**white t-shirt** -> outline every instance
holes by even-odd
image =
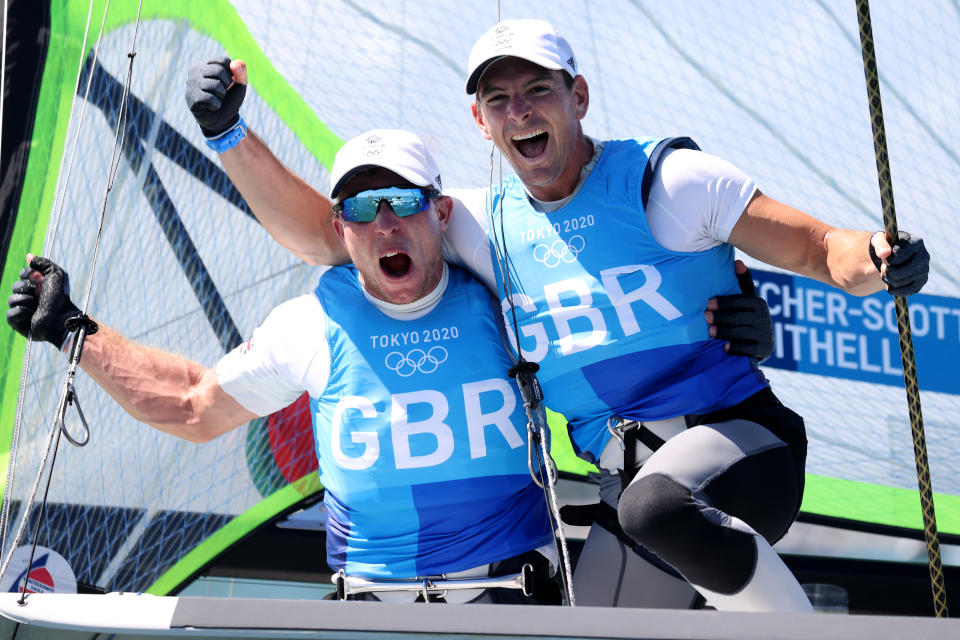
[[[701,151],[686,149],[666,150],[654,175],[646,207],[647,221],[655,240],[668,250],[680,252],[704,251],[727,241],[734,226],[757,189],[753,180],[729,162]],[[472,271],[490,288],[495,288],[494,267],[487,231],[486,210],[487,187],[471,189],[457,189],[444,192],[454,199],[454,210],[444,238],[444,254],[447,259]],[[594,141],[595,157],[581,175],[581,185],[602,152],[602,144]],[[551,210],[550,203],[541,203],[547,210]]]
[[[274,308],[263,323],[254,330],[252,338],[223,356],[217,364],[216,373],[220,386],[246,409],[261,416],[268,415],[291,404],[305,391],[317,398],[326,388],[330,371],[330,354],[326,334],[326,315],[316,295],[312,293],[289,300]],[[364,289],[364,294],[373,305],[388,316],[402,320],[415,320],[429,313],[441,300],[449,281],[449,270],[444,263],[441,280],[432,291],[419,300],[406,304],[393,304],[371,297]]]

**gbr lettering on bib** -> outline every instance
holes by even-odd
[[[455,449],[454,431],[447,421],[456,420],[466,424],[470,459],[484,458],[487,454],[488,437],[501,437],[512,450],[523,445],[524,441],[510,418],[517,406],[515,391],[507,380],[494,378],[461,385],[464,416],[451,416],[448,398],[435,389],[393,394],[388,412],[389,434],[375,428],[384,418],[369,399],[357,395],[345,396],[339,400],[333,413],[331,438],[334,459],[343,469],[360,470],[373,466],[381,457],[381,447],[386,444],[392,447],[396,469],[409,469],[438,466],[450,459]],[[432,435],[437,442],[432,451],[411,451],[411,439],[422,434]],[[418,420],[409,419],[409,407],[422,405],[429,417]],[[502,402],[487,402],[487,412],[482,409],[481,395],[497,394]],[[389,443],[383,442],[382,435],[388,435]],[[344,442],[353,443],[346,452]]]
[[[561,354],[569,355],[590,349],[602,343],[606,339],[607,323],[591,291],[590,284],[585,277],[574,277],[545,285],[543,296]],[[637,264],[610,268],[600,271],[600,283],[611,307],[615,310],[619,326],[626,337],[642,331],[632,305],[640,301],[668,321],[679,318],[683,313],[657,290],[662,283],[662,275],[654,266]],[[519,327],[522,337],[532,340],[534,347],[521,349],[523,356],[533,362],[540,362],[546,356],[550,340],[543,322],[528,322]],[[521,292],[502,300],[501,306],[504,321],[508,327],[512,326],[511,303],[523,311],[532,314],[538,310],[534,300]],[[640,271],[646,277],[639,287],[625,291],[620,277]],[[590,327],[588,331],[574,332],[571,325],[575,320]],[[513,331],[507,331],[513,349],[519,349]]]

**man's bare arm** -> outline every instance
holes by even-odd
[[[346,251],[332,227],[331,202],[281,163],[259,137],[249,130],[246,137],[239,144],[219,155],[225,170],[258,219],[277,242],[309,264],[341,264],[349,261]]]
[[[208,441],[256,417],[222,390],[213,371],[183,357],[139,344],[125,338],[108,327],[102,326],[85,339],[80,366],[133,417],[165,432],[196,442]],[[27,254],[28,267],[23,270],[8,301],[7,322],[17,332],[62,348],[70,335],[66,328],[67,321],[82,313],[69,297],[69,277],[63,269],[48,259]]]
[[[888,273],[888,265],[883,263],[881,273],[872,261],[868,249],[871,244],[878,258],[886,262],[893,252],[883,234],[836,228],[764,195],[758,191],[747,206],[730,234],[729,242],[759,260],[835,286],[855,295],[867,295],[885,288],[881,277]],[[925,283],[926,273],[924,268],[923,279]]]
[[[247,88],[247,71],[245,62],[218,55],[188,70],[185,89],[186,102],[208,143],[218,152],[225,170],[257,218],[278,243],[309,264],[339,264],[350,261],[331,225],[332,214],[330,201],[282,164],[258,136],[246,129],[239,113]]]
[[[164,432],[195,442],[206,442],[235,428],[258,416],[243,407],[220,387],[214,370],[180,356],[133,342],[102,324],[97,334],[86,337],[80,367],[113,397],[116,402],[134,418]]]

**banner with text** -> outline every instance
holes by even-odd
[[[774,353],[762,366],[903,387],[903,377],[894,299],[886,291],[863,297],[853,296],[833,287],[808,278],[751,269],[760,296],[768,303],[774,325],[776,347]],[[960,394],[960,375],[956,372],[960,357],[960,299],[920,294],[908,298],[913,341],[917,364],[919,387],[924,390]]]

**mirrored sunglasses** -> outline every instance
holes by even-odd
[[[431,188],[405,187],[392,187],[380,189],[366,190],[345,199],[333,205],[333,212],[344,220],[351,222],[372,222],[376,217],[380,203],[385,201],[391,208],[397,217],[407,217],[426,210],[429,206],[430,199],[442,195],[439,191]]]

